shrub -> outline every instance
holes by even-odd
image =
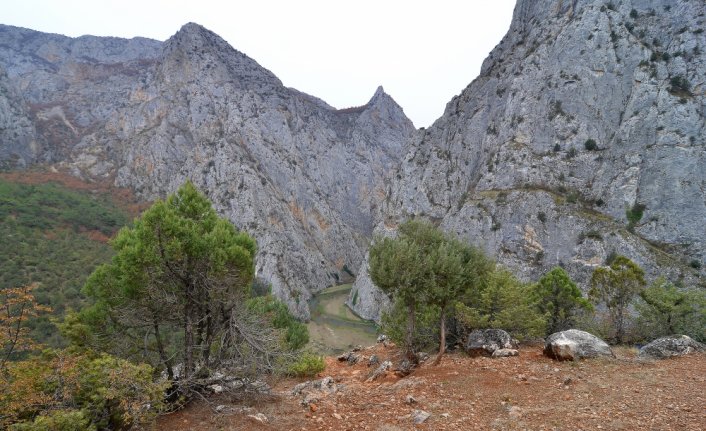
[[[691,83],[684,77],[680,75],[671,78],[670,81],[671,86],[669,90],[671,93],[679,95],[690,94],[690,89]]]
[[[632,207],[626,210],[626,217],[629,223],[629,227],[632,228],[638,223],[639,223],[643,216],[646,205],[635,202]]]
[[[400,300],[395,300],[389,310],[382,314],[381,323],[381,332],[387,335],[392,341],[408,350],[416,352],[422,350],[430,349],[437,344],[440,337],[439,328],[440,311],[438,308],[421,304],[416,304],[415,309],[415,329],[411,339],[411,346],[406,334],[408,313],[407,306]]]
[[[594,151],[598,149],[598,147],[596,141],[593,139],[589,139],[585,141],[584,146],[586,150],[590,151]]]
[[[636,9],[632,9],[630,13],[630,17],[633,19],[637,19],[638,17],[638,13]]]
[[[547,217],[545,213],[540,211],[537,215],[538,220],[539,220],[543,223],[545,223],[547,219]]]
[[[0,378],[0,425],[18,424],[15,428],[20,430],[65,429],[111,429],[120,430],[140,427],[151,424],[162,407],[166,384],[153,382],[153,369],[147,364],[137,365],[106,354],[47,350],[40,356],[10,364]],[[36,418],[35,422],[27,422],[26,418]]]
[[[640,293],[641,301],[636,304],[636,309],[638,313],[637,325],[643,338],[648,341],[661,336],[677,334],[687,335],[701,342],[706,341],[706,292],[702,290],[695,290],[679,289],[671,283],[661,277],[649,287]]]
[[[694,259],[690,261],[689,266],[692,268],[696,269],[700,269],[701,267],[702,266],[700,261],[696,259]]]
[[[325,364],[324,357],[309,353],[304,353],[303,355],[288,367],[288,374],[297,377],[310,377],[322,372],[325,368]]]
[[[87,418],[83,411],[71,410],[55,410],[43,415],[38,416],[31,422],[23,422],[10,426],[10,431],[96,431],[95,425],[91,424],[89,418]]]
[[[290,350],[298,350],[305,346],[309,340],[308,330],[306,325],[296,320],[290,312],[285,304],[271,295],[268,295],[249,299],[246,303],[247,309],[258,315],[266,317],[276,329],[280,329],[284,331],[282,340],[284,347]]]
[[[546,326],[546,317],[538,311],[536,298],[530,294],[532,286],[521,282],[508,271],[504,269],[499,269],[490,274],[486,284],[456,304],[456,315],[461,325],[468,330],[484,328],[496,328],[503,329],[511,333],[518,339],[524,339],[540,337],[544,334]]]
[[[574,147],[571,147],[568,151],[566,155],[566,158],[569,159],[576,157],[577,151]]]

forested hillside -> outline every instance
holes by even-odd
[[[127,209],[115,202],[114,198],[103,192],[93,192],[86,190],[76,190],[57,183],[27,184],[0,178],[0,238],[4,239],[0,252],[0,289],[20,286],[35,282],[40,284],[35,293],[39,302],[52,308],[54,316],[62,316],[67,309],[78,309],[86,303],[80,291],[88,275],[100,264],[108,261],[113,254],[106,241],[121,227],[127,224],[130,219]],[[32,335],[35,340],[56,346],[63,343],[48,318],[44,317],[32,322]]]

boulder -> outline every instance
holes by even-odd
[[[513,339],[506,331],[499,329],[485,329],[483,330],[476,330],[470,333],[464,348],[470,356],[492,356],[495,351],[501,349],[513,349],[516,345]]]
[[[665,359],[676,356],[681,356],[696,352],[702,352],[706,351],[706,345],[700,343],[685,335],[674,335],[659,338],[644,346],[640,350],[638,356],[644,359]]]
[[[584,358],[591,358],[603,356],[610,357],[615,357],[611,349],[606,342],[595,336],[587,332],[574,329],[553,333],[546,339],[544,350],[544,354],[549,357],[560,361],[567,360],[576,360]]]

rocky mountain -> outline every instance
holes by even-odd
[[[166,42],[137,38],[131,40],[88,36],[73,38],[0,25],[0,163],[4,169],[22,169],[34,166],[65,171],[83,179],[108,181],[134,190],[144,201],[163,197],[189,178],[211,198],[219,212],[256,237],[259,248],[256,273],[303,319],[309,316],[307,301],[312,293],[327,287],[361,264],[375,224],[373,215],[385,197],[384,174],[396,164],[415,129],[394,100],[379,87],[367,105],[338,111],[320,100],[284,86],[276,76],[208,30],[189,23]]]
[[[443,116],[415,138],[401,162],[384,205],[378,233],[393,234],[397,222],[412,216],[426,217],[468,241],[481,245],[526,280],[535,280],[553,266],[562,265],[585,287],[592,271],[614,253],[627,255],[644,267],[652,278],[661,274],[685,285],[704,285],[706,201],[706,14],[703,0],[518,0],[509,32],[483,63],[480,76],[448,103]],[[364,263],[348,303],[362,316],[377,320],[385,297],[370,281]]]

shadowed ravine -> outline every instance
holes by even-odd
[[[311,320],[308,324],[310,338],[309,347],[318,352],[328,354],[336,354],[355,346],[360,345],[366,346],[374,344],[376,336],[376,329],[374,324],[361,319],[352,312],[345,304],[351,288],[351,284],[345,284],[328,288],[313,297],[310,303],[311,315]]]

